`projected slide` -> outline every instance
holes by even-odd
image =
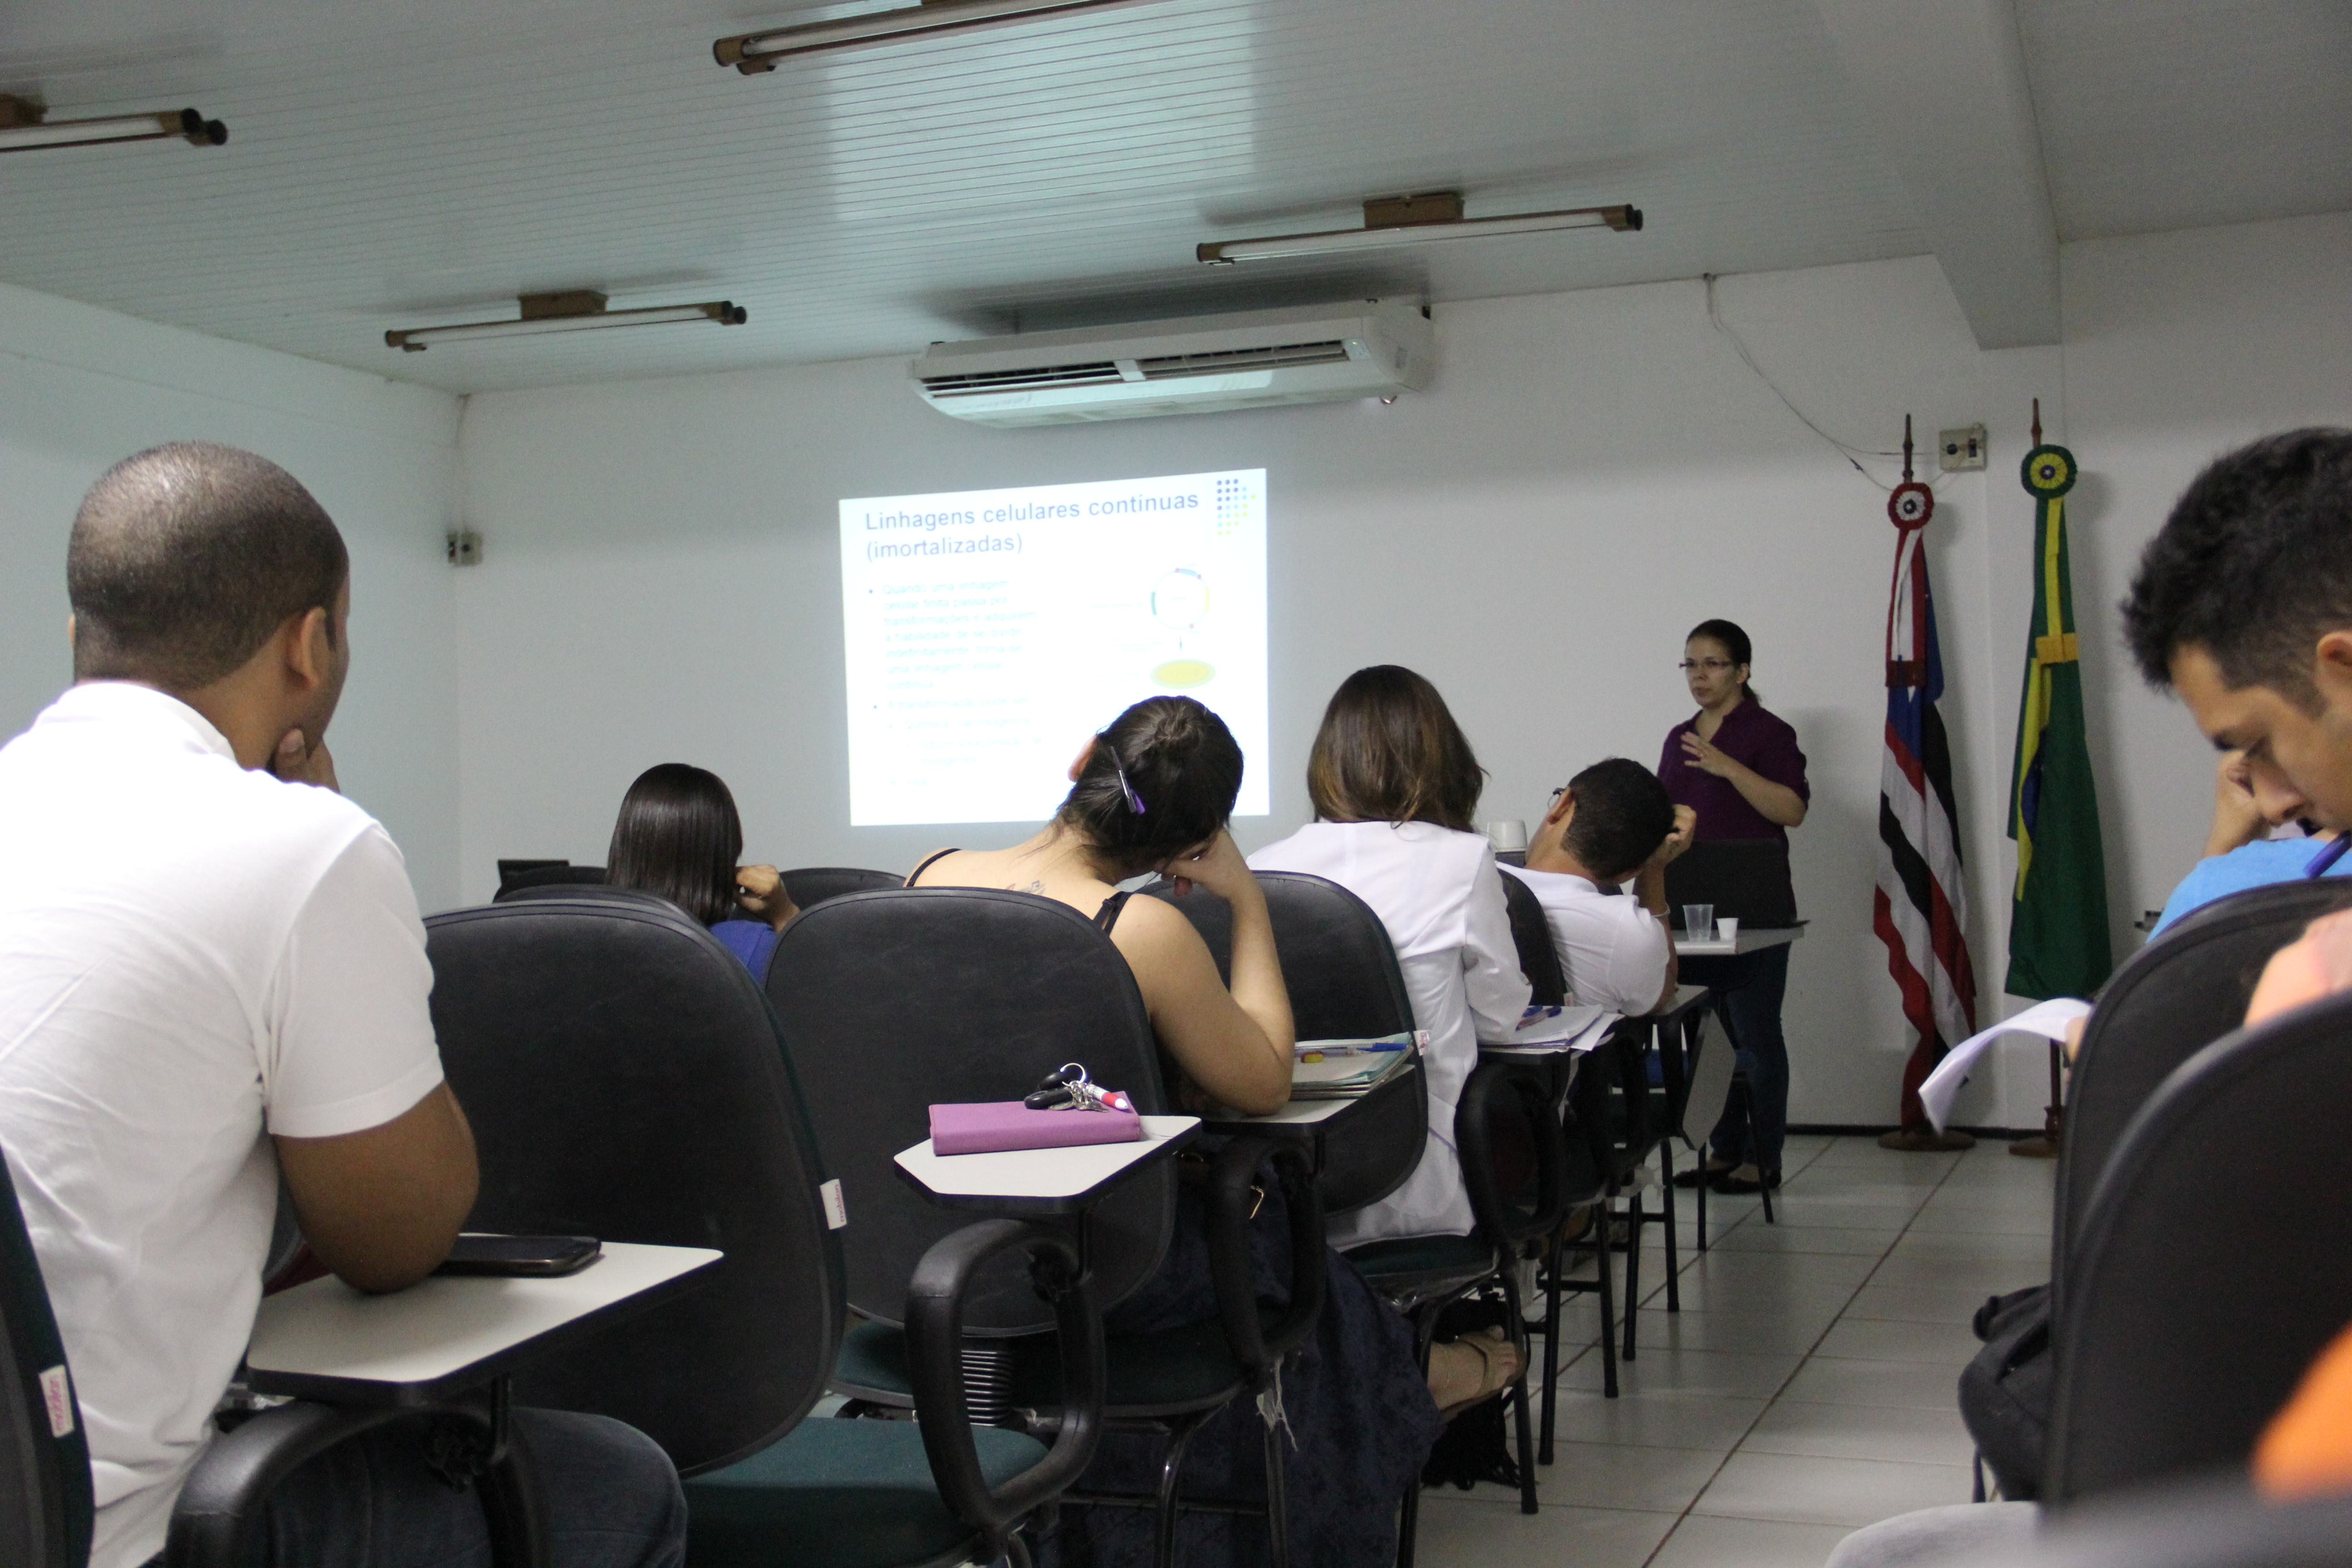
[[[1044,820],[1067,792],[1066,768],[1086,737],[1135,700],[1158,692],[1191,695],[1217,711],[1232,729],[1247,760],[1238,815],[1267,812],[1265,469],[1013,489],[848,500],[839,503],[853,826]]]

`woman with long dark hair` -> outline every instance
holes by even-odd
[[[1790,725],[1766,710],[1749,684],[1752,647],[1748,633],[1729,620],[1708,619],[1690,630],[1680,668],[1699,711],[1668,731],[1657,775],[1676,805],[1693,807],[1697,816],[1692,839],[1771,839],[1787,848],[1787,829],[1803,823],[1811,798],[1804,755]],[[1734,1093],[1710,1138],[1711,1152],[1702,1166],[1676,1176],[1678,1185],[1707,1181],[1718,1192],[1750,1193],[1780,1185],[1790,1078],[1788,1052],[1780,1019],[1790,947],[1786,943],[1732,957],[1683,957],[1681,977],[1708,986],[1746,1078],[1745,1093]]]
[[[799,912],[772,865],[739,866],[743,846],[740,816],[730,791],[715,773],[686,763],[668,763],[648,769],[633,783],[622,804],[608,850],[605,885],[639,889],[670,900],[707,927],[758,976],[762,975],[781,930]]]
[[[1295,1039],[1265,897],[1226,829],[1244,774],[1242,752],[1222,719],[1194,700],[1163,695],[1135,704],[1087,742],[1069,770],[1073,786],[1053,820],[1021,844],[998,851],[941,850],[916,866],[908,884],[1003,888],[1056,900],[1091,917],[1128,961],[1150,1018],[1175,1099],[1264,1113],[1287,1101]],[[1292,1563],[1330,1568],[1385,1563],[1395,1554],[1395,1498],[1417,1477],[1441,1426],[1435,1402],[1478,1393],[1482,1363],[1472,1352],[1444,1346],[1424,1382],[1410,1326],[1336,1253],[1326,1250],[1327,1307],[1316,1331],[1283,1373],[1283,1402],[1297,1443],[1286,1459]],[[1198,1199],[1186,1188],[1171,1251],[1156,1277],[1105,1316],[1113,1333],[1159,1331],[1216,1319]],[[1263,1496],[1262,1426],[1255,1404],[1243,1399],[1220,1411],[1192,1440],[1182,1470],[1188,1494],[1233,1498]],[[1136,1510],[1072,1509],[1048,1549],[1059,1562],[1116,1561],[1148,1539],[1149,1515]],[[1229,989],[1202,939],[1181,912],[1157,898],[1132,899],[1116,884],[1152,872],[1224,898],[1233,909]],[[1254,1520],[1198,1513],[1184,1515],[1180,1540],[1193,1562],[1261,1562],[1266,1536]],[[1273,1187],[1253,1222],[1255,1291],[1276,1306],[1289,1300],[1289,1262],[1281,1190]],[[1111,1435],[1082,1486],[1149,1490],[1158,1483],[1158,1447]]]

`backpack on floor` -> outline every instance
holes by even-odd
[[[2038,1500],[2053,1393],[2053,1367],[2048,1286],[2039,1286],[1990,1299],[1975,1314],[1972,1326],[1984,1346],[1961,1373],[1958,1386],[1958,1408],[1981,1459],[1992,1472],[2003,1500],[2024,1501]]]

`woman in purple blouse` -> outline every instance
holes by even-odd
[[[1804,822],[1810,797],[1804,757],[1792,727],[1765,709],[1748,683],[1753,647],[1744,629],[1727,620],[1709,619],[1693,629],[1686,639],[1682,669],[1700,711],[1668,733],[1657,774],[1673,800],[1697,812],[1694,839],[1773,839],[1786,849],[1788,829]],[[1747,1079],[1745,1095],[1735,1093],[1710,1137],[1711,1151],[1704,1167],[1677,1176],[1684,1185],[1707,1179],[1716,1191],[1747,1193],[1780,1185],[1789,1082],[1788,1054],[1780,1017],[1790,947],[1781,944],[1734,957],[1685,957],[1682,978],[1709,986]]]

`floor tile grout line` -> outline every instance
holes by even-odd
[[[1649,1568],[1683,1526],[1706,1494],[1755,1430],[1771,1412],[1788,1388],[1803,1371],[1862,1292],[1867,1287],[1937,1192],[1948,1182],[1962,1162],[1954,1160],[1886,1247],[1812,1343],[1799,1358],[1797,1365],[1765,1401],[1763,1407],[1737,1437],[1708,1477],[1676,1516],[1674,1523],[1643,1560],[1643,1568]],[[1841,1140],[1832,1140],[1795,1173],[1800,1177],[1813,1167]]]

